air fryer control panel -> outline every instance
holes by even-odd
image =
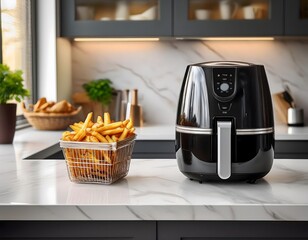
[[[236,75],[236,69],[234,68],[213,68],[213,89],[216,97],[219,101],[223,101],[223,102],[231,100],[231,99],[235,92],[235,87],[236,81],[235,83]]]

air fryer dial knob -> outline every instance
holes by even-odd
[[[220,89],[223,91],[225,91],[229,90],[229,84],[225,83],[223,83],[220,85]]]

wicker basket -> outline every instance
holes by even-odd
[[[89,183],[110,184],[126,176],[129,170],[131,157],[136,135],[135,134],[122,141],[111,143],[76,142],[64,141],[60,140],[60,146],[63,151],[63,155],[65,156],[68,173],[71,181],[78,183]]]
[[[26,110],[23,105],[23,113],[30,125],[36,129],[41,130],[65,130],[71,124],[75,122],[77,116],[81,110],[81,107],[70,113],[42,113],[30,112]]]

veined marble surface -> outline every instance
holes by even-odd
[[[300,127],[289,127],[286,125],[276,125],[275,128],[275,140],[308,140],[308,126]]]
[[[33,131],[25,131],[24,134],[18,133],[13,145],[0,145],[0,220],[126,220],[304,220],[308,221],[308,160],[275,160],[273,168],[267,176],[255,184],[249,184],[244,182],[232,183],[205,183],[201,184],[195,181],[191,181],[179,172],[175,159],[155,159],[149,160],[133,159],[127,177],[111,185],[79,184],[70,182],[64,161],[58,160],[23,160],[22,158],[42,148],[47,142],[57,138],[57,132],[52,136],[51,132]]]
[[[140,102],[144,111],[144,120],[149,124],[174,124],[176,116],[177,104],[181,85],[187,65],[199,62],[227,60],[244,61],[264,65],[272,94],[283,91],[285,83],[289,86],[298,107],[304,108],[306,124],[308,121],[308,57],[308,44],[307,40],[259,41],[175,41],[147,42],[73,42],[72,47],[73,91],[82,91],[82,84],[92,79],[105,78],[111,78],[116,89],[130,89],[135,88],[139,89]]]

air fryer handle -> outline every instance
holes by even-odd
[[[231,128],[232,124],[231,121],[217,121],[217,170],[218,176],[222,179],[228,179],[231,175]]]

